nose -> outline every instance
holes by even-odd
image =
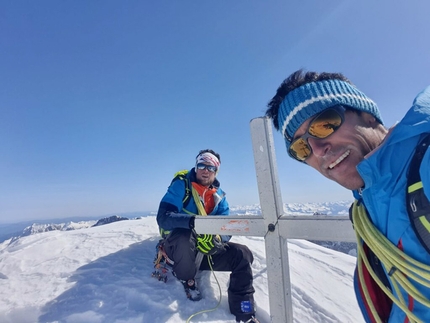
[[[210,171],[208,169],[206,166],[203,170],[202,168],[202,172],[206,173]]]
[[[327,140],[323,139],[314,138],[310,137],[309,139],[308,137],[308,142],[312,149],[312,153],[316,156],[319,157],[323,157],[327,154],[330,149],[331,145]]]

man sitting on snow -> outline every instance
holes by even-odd
[[[220,155],[209,149],[199,151],[195,161],[195,167],[175,177],[161,201],[157,216],[157,220],[163,240],[160,245],[168,261],[172,266],[172,273],[183,283],[188,299],[195,301],[202,299],[196,283],[195,277],[198,270],[231,271],[228,293],[230,311],[236,318],[236,322],[259,323],[255,316],[253,277],[251,266],[253,259],[252,253],[245,245],[229,242],[231,236],[225,236],[202,234],[197,234],[194,229],[195,216],[229,215],[229,207],[224,191],[220,189],[220,184],[216,177],[220,167]]]

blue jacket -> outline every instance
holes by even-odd
[[[157,215],[157,221],[160,231],[171,231],[177,228],[193,229],[193,219],[198,213],[197,207],[192,195],[184,210],[183,200],[186,190],[186,183],[182,180],[174,180],[169,187],[161,201]],[[226,199],[224,191],[220,187],[220,183],[216,178],[212,186],[218,189],[213,195],[215,204],[213,211],[209,215],[229,215],[229,205]],[[196,182],[196,175],[193,167],[186,175],[191,187],[191,182]],[[223,241],[228,241],[230,237],[228,236],[222,236]]]
[[[396,246],[401,246],[404,252],[420,262],[430,265],[430,254],[426,251],[418,240],[411,225],[406,207],[407,172],[414,151],[423,133],[430,133],[430,87],[428,87],[415,98],[412,107],[386,138],[382,145],[369,157],[363,160],[357,167],[359,173],[363,179],[365,184],[364,188],[361,192],[355,191],[354,196],[363,202],[374,225]],[[430,200],[430,149],[428,149],[421,163],[420,173],[426,195]],[[424,322],[430,322],[430,309],[416,301],[408,299],[408,295],[402,290],[403,296],[414,313]],[[388,314],[388,323],[400,323],[409,322],[400,308],[393,304]],[[369,314],[359,289],[358,275],[356,270],[354,282],[357,298],[366,322],[374,322]],[[430,300],[430,288],[425,287],[412,280],[409,281]]]

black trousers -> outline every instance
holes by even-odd
[[[243,317],[244,313],[247,315],[255,313],[254,299],[253,295],[255,291],[253,287],[253,278],[251,265],[253,261],[253,257],[252,253],[247,246],[235,243],[228,242],[226,246],[226,251],[212,256],[212,267],[214,271],[226,271],[231,272],[228,290],[228,300],[231,313],[239,319]],[[174,261],[173,270],[177,278],[181,280],[186,280],[194,278],[198,270],[210,270],[207,257],[205,255],[198,269],[196,266],[195,261],[197,253],[196,244],[196,237],[194,231],[187,229],[174,229],[166,238],[164,244],[164,248],[169,258]]]

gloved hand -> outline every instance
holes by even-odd
[[[218,235],[202,234],[198,234],[197,237],[197,249],[202,253],[206,255],[213,255],[217,253],[220,253],[225,251],[225,245],[222,241],[220,236]]]

